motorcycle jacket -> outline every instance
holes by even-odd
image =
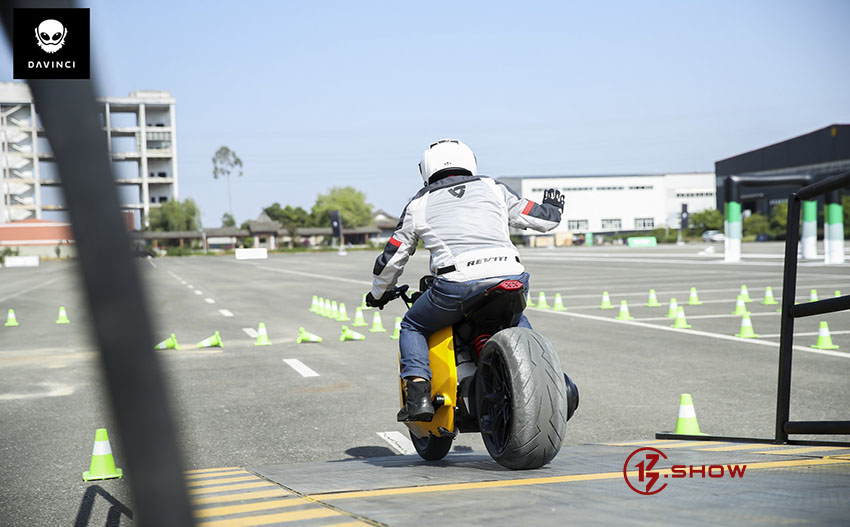
[[[460,282],[509,275],[517,275],[524,272],[518,252],[510,240],[509,227],[546,232],[558,226],[561,219],[561,211],[553,205],[541,204],[522,198],[509,187],[486,176],[458,175],[440,179],[422,188],[405,207],[394,232],[374,264],[371,294],[377,299],[395,285],[410,255],[414,253],[420,239],[430,252],[430,270],[433,275],[443,279]]]

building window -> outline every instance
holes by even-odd
[[[150,198],[150,202],[155,204],[156,203],[157,203],[156,197],[155,196],[151,196]]]
[[[651,190],[653,189],[653,185],[637,185],[633,186],[629,186],[629,190]]]
[[[715,191],[676,191],[676,198],[689,198],[706,197],[711,198],[715,197]]]
[[[617,218],[618,219],[604,219],[604,217],[601,221],[601,226],[603,230],[618,230],[622,228],[622,224],[621,219]]]
[[[162,196],[160,197],[159,198],[159,203],[163,203],[168,201],[168,198],[166,196]]]
[[[635,229],[654,229],[654,218],[635,218]]]
[[[588,230],[588,220],[584,219],[579,220],[568,220],[567,225],[568,223],[568,230],[577,231]]]
[[[612,191],[620,190],[624,190],[624,186],[600,186],[596,187],[597,192],[598,191],[607,191],[611,190]]]
[[[166,172],[160,172],[159,171],[158,176],[162,178],[166,178],[167,176]]]

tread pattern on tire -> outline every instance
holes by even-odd
[[[550,462],[560,450],[566,432],[567,398],[560,360],[552,345],[546,338],[532,330],[517,327],[503,330],[489,339],[482,353],[482,357],[488,353],[501,353],[508,368],[513,395],[511,403],[512,415],[508,442],[501,453],[492,451],[491,446],[485,438],[485,444],[492,457],[503,466],[513,469],[529,469],[538,468]]]

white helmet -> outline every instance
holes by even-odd
[[[477,161],[473,152],[467,145],[456,139],[443,139],[433,143],[425,150],[422,160],[419,164],[420,173],[426,185],[435,174],[444,171],[467,171],[473,175],[477,175]]]

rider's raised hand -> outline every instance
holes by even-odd
[[[564,204],[565,199],[559,190],[552,188],[544,190],[543,204],[555,206],[559,211],[563,212]]]

